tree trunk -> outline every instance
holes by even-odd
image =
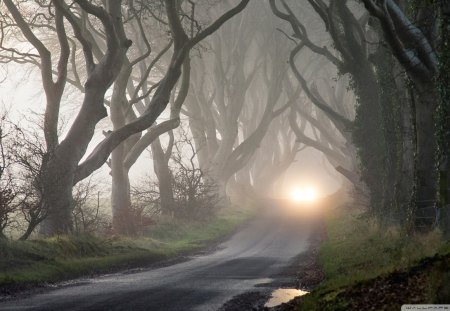
[[[431,227],[435,220],[435,210],[437,199],[437,185],[438,177],[436,164],[437,144],[435,132],[434,113],[438,98],[434,91],[432,86],[428,86],[422,89],[428,89],[419,94],[419,100],[416,104],[416,127],[417,139],[416,162],[416,217],[416,226],[420,229],[427,229]]]
[[[129,146],[128,142],[132,141],[134,137],[130,137],[113,150],[111,154],[111,168],[112,182],[111,195],[112,223],[113,229],[115,233],[127,235],[132,235],[136,233],[134,216],[131,208],[130,185],[128,173],[128,169],[125,165],[125,160],[128,150],[127,146]],[[132,68],[127,61],[119,73],[116,83],[114,84],[110,108],[111,120],[113,124],[113,129],[118,130],[127,124],[127,119],[128,103],[126,96],[127,83],[131,75]]]
[[[74,172],[76,163],[65,161],[66,155],[61,152],[56,154],[54,158],[43,164],[44,168],[44,173],[41,180],[42,192],[42,199],[41,203],[47,211],[48,215],[46,219],[41,224],[40,229],[40,233],[46,236],[65,234],[72,232],[72,218],[73,200],[72,193]]]
[[[355,93],[359,98],[359,104],[356,109],[356,115],[352,139],[357,147],[359,159],[364,166],[361,172],[363,182],[367,185],[370,192],[371,210],[378,216],[383,217],[383,197],[384,193],[383,184],[386,172],[382,169],[386,167],[385,158],[386,150],[383,129],[382,107],[380,89],[378,82],[371,66],[366,60],[361,68],[353,68],[352,72],[352,76],[356,84]]]
[[[170,170],[168,166],[168,159],[162,148],[161,143],[159,137],[151,144],[151,148],[153,157],[153,164],[155,173],[157,177],[158,181],[160,196],[160,203],[162,214],[171,215],[175,208],[172,181],[172,175]]]
[[[119,234],[132,235],[136,233],[134,220],[131,208],[130,187],[128,172],[123,165],[126,152],[125,147],[125,143],[121,143],[112,153],[111,160],[111,169],[112,181],[111,196],[112,218],[112,224],[114,232]]]
[[[230,202],[230,200],[227,193],[227,187],[228,181],[220,180],[220,179],[216,181],[215,181],[217,189],[218,203],[219,206],[222,207],[226,207]]]
[[[86,91],[82,106],[77,116],[65,138],[43,164],[42,185],[43,189],[42,194],[42,200],[45,207],[48,208],[49,214],[41,228],[41,232],[48,235],[67,233],[71,232],[72,226],[72,190],[74,183],[75,172],[79,162],[86,152],[88,146],[94,134],[96,125],[102,119],[107,116],[107,112],[103,102],[108,85],[102,84],[103,79],[96,75],[100,75],[102,71],[99,68],[99,72],[91,75],[86,83]]]
[[[197,151],[197,157],[199,164],[200,169],[207,172],[209,164],[209,157],[207,140],[203,122],[201,118],[197,117],[198,118],[189,118],[189,127],[192,134],[195,146],[195,150]],[[188,105],[187,106],[191,113],[192,112],[194,116],[198,116],[201,114],[199,110],[194,110],[193,107],[195,105]]]
[[[450,237],[450,91],[450,37],[450,3],[447,1],[439,1],[440,11],[440,28],[442,39],[440,43],[441,49],[439,56],[440,60],[438,86],[440,93],[440,99],[439,106],[437,110],[437,119],[436,124],[440,124],[437,132],[439,149],[440,189],[440,195],[441,217],[440,224],[445,237],[448,241]]]
[[[413,210],[412,205],[414,197],[410,196],[414,188],[414,181],[415,163],[414,159],[415,147],[415,118],[412,113],[415,109],[413,96],[412,92],[407,91],[408,87],[403,84],[399,86],[405,89],[406,104],[401,107],[402,124],[401,131],[402,142],[399,169],[400,170],[397,189],[396,200],[397,209],[400,216],[400,224],[404,227],[409,227],[412,223]]]

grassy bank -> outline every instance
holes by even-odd
[[[136,238],[108,238],[88,236],[64,236],[45,239],[26,241],[0,241],[0,295],[18,290],[92,274],[105,273],[133,267],[146,266],[157,262],[201,249],[233,232],[239,226],[254,215],[256,209],[248,207],[249,208],[234,208],[224,209],[211,219],[200,222],[174,221],[163,220],[153,227],[147,235]]]
[[[381,228],[363,214],[353,209],[347,208],[338,208],[328,212],[326,216],[326,225],[329,239],[323,243],[320,249],[319,259],[325,276],[324,282],[316,290],[300,299],[297,310],[399,310],[401,305],[407,303],[442,303],[450,298],[450,292],[447,293],[449,276],[450,258],[450,248],[448,244],[443,243],[440,233],[436,230],[425,235],[405,236],[395,227]]]

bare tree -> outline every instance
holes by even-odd
[[[192,47],[215,31],[224,23],[246,7],[248,0],[243,0],[236,6],[225,13],[214,22],[190,40],[186,34],[181,24],[177,5],[172,1],[165,1],[166,12],[174,44],[172,58],[165,74],[144,114],[127,124],[111,132],[95,149],[84,162],[79,164],[94,133],[95,125],[108,114],[104,105],[105,93],[116,79],[120,72],[125,59],[125,55],[132,42],[126,38],[122,20],[121,1],[106,1],[106,9],[84,0],[75,1],[81,10],[86,15],[96,18],[102,26],[106,48],[104,55],[96,63],[90,37],[83,28],[83,24],[71,7],[61,0],[52,1],[49,8],[54,10],[54,23],[61,49],[57,73],[57,80],[53,82],[53,73],[51,53],[33,31],[16,4],[13,0],[5,0],[5,5],[23,35],[39,54],[33,56],[40,59],[43,84],[47,99],[44,128],[48,154],[43,164],[43,204],[47,206],[50,214],[43,229],[43,233],[52,234],[70,231],[72,226],[71,220],[72,190],[73,185],[85,178],[105,163],[113,150],[125,139],[150,127],[167,106],[171,93],[181,74],[181,68]],[[76,38],[83,48],[87,76],[83,103],[73,123],[64,139],[60,143],[57,134],[57,127],[61,100],[67,77],[67,67],[70,54],[70,45],[65,31],[64,18],[70,23]]]
[[[47,206],[43,204],[43,177],[42,164],[46,156],[45,139],[41,136],[41,132],[33,130],[28,131],[16,126],[15,139],[9,151],[10,155],[15,161],[14,173],[17,179],[16,190],[17,191],[16,202],[18,211],[24,220],[26,225],[23,233],[19,240],[27,240],[33,232],[46,218],[49,214]]]
[[[12,175],[11,168],[14,162],[9,153],[11,136],[15,133],[11,130],[11,124],[6,120],[8,114],[4,113],[0,120],[0,239],[6,239],[5,230],[10,224],[12,215],[17,209],[17,205],[13,202],[16,196],[14,179]]]
[[[199,58],[193,59],[195,68],[192,74],[193,87],[189,95],[184,113],[188,116],[198,155],[201,168],[218,187],[220,197],[226,198],[226,188],[233,185],[229,181],[238,178],[241,186],[245,183],[251,188],[251,179],[248,167],[252,157],[258,149],[274,118],[278,117],[287,107],[281,96],[282,90],[281,85],[287,70],[286,63],[281,60],[280,55],[288,52],[283,44],[272,44],[280,39],[273,30],[273,21],[262,18],[268,9],[262,2],[255,2],[252,6],[252,15],[242,16],[240,23],[229,24],[211,38],[210,44],[212,48],[212,53],[205,52]],[[233,46],[232,50],[224,50],[222,46]],[[244,62],[251,56],[252,62]]]

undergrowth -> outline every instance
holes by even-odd
[[[403,303],[448,303],[450,298],[449,274],[448,270],[450,261],[450,244],[444,242],[441,233],[437,230],[425,234],[407,235],[396,227],[381,227],[369,217],[357,210],[347,207],[341,207],[328,211],[326,218],[326,223],[328,238],[320,247],[319,258],[325,277],[321,285],[310,293],[298,299],[296,310],[399,310]]]
[[[422,235],[409,236],[394,226],[388,227],[381,227],[372,219],[361,212],[348,208],[331,210],[327,215],[326,224],[329,239],[322,244],[320,252],[320,261],[324,270],[327,285],[342,285],[371,278],[381,274],[408,267],[417,262],[421,258],[434,255],[443,244],[441,234],[438,230]]]
[[[99,237],[87,235],[75,236],[63,236],[26,241],[14,241],[0,240],[0,294],[7,294],[15,291],[45,284],[88,275],[103,273],[141,266],[147,266],[159,261],[204,248],[209,244],[231,233],[242,223],[254,215],[254,208],[226,208],[210,219],[198,222],[177,220],[162,219],[145,235],[137,237]]]

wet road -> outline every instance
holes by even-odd
[[[108,275],[86,280],[73,286],[56,289],[18,300],[0,304],[0,310],[134,310],[160,310],[165,311],[216,310],[235,295],[254,290],[259,287],[286,281],[286,269],[295,257],[306,250],[308,237],[310,230],[307,225],[289,217],[282,218],[276,208],[270,208],[261,213],[262,215],[255,219],[225,242],[219,245],[217,250],[208,254],[193,257],[186,261],[169,266],[132,273]]]

